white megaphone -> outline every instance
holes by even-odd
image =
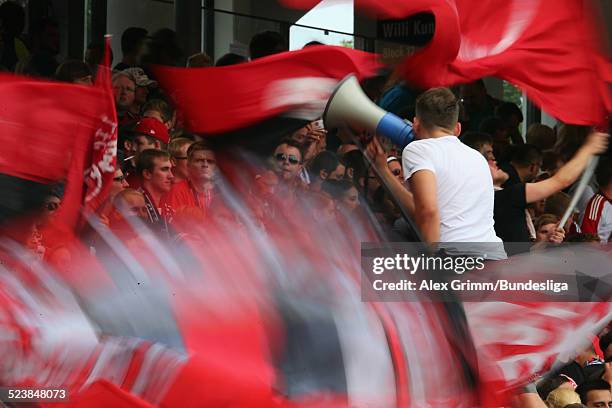
[[[367,132],[374,133],[386,137],[394,144],[402,148],[409,144],[415,138],[412,123],[404,120],[392,113],[386,111],[376,105],[366,96],[354,75],[350,75],[341,81],[333,92],[328,102],[323,115],[323,121],[327,129],[348,127],[356,133]]]

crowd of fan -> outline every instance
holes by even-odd
[[[103,224],[112,229],[124,228],[126,213],[138,217],[161,237],[170,238],[176,224],[198,222],[204,223],[219,217],[232,217],[219,198],[219,184],[223,174],[214,145],[201,136],[184,131],[177,114],[147,68],[149,62],[179,65],[182,55],[173,30],[163,29],[150,36],[146,29],[131,27],[121,36],[122,60],[114,66],[112,82],[120,128],[117,166],[108,200],[97,213]],[[496,234],[505,242],[532,242],[532,250],[565,242],[609,242],[612,226],[612,161],[601,159],[594,178],[580,198],[575,213],[564,226],[558,224],[576,186],[572,160],[588,147],[589,128],[562,124],[556,128],[534,123],[522,134],[523,115],[517,105],[497,100],[489,95],[483,82],[478,81],[454,89],[461,102],[462,142],[481,153],[489,164],[495,188],[494,217]],[[306,197],[313,202],[313,222],[327,222],[356,213],[370,211],[390,231],[400,232],[407,227],[402,215],[404,209],[382,184],[380,174],[386,171],[404,185],[401,151],[385,143],[385,160],[369,160],[350,135],[326,130],[321,121],[315,121],[279,140],[253,178],[252,207],[262,228],[290,216],[295,203]],[[69,60],[58,65],[59,39],[57,25],[50,20],[42,22],[32,34],[29,48],[22,38],[23,17],[13,2],[6,2],[0,8],[3,45],[1,63],[6,70],[90,86],[103,54],[103,44],[91,44],[82,60]],[[605,363],[593,350],[582,354],[556,377],[540,381],[538,387],[539,396],[552,407],[600,407],[612,407],[612,363]],[[409,118],[414,117],[414,106],[418,92],[399,81],[369,92],[383,108]],[[249,45],[252,59],[287,50],[286,45],[279,33],[265,32],[255,36]],[[55,193],[47,198],[38,227],[48,222],[61,204],[61,193]],[[31,248],[45,258],[50,245],[36,227],[30,241]],[[598,339],[605,361],[612,361],[612,331]],[[211,67],[214,63],[206,54],[197,54],[187,59],[187,67]],[[216,60],[215,67],[247,62],[247,58],[234,54],[227,54]]]

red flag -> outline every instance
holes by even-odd
[[[436,24],[434,36],[428,45],[404,61],[400,71],[408,82],[421,87],[446,86],[473,81],[486,76],[495,76],[506,80],[524,89],[532,100],[546,111],[564,122],[583,125],[601,124],[612,107],[612,100],[607,83],[612,80],[612,64],[604,54],[601,37],[605,32],[592,9],[590,1],[578,0],[515,0],[502,2],[491,0],[420,0],[406,1],[355,0],[356,7],[382,18],[402,18],[422,12],[434,13]],[[311,7],[317,2],[308,0],[282,0],[285,4],[302,8]]]
[[[353,72],[360,79],[373,75],[379,66],[374,55],[341,47],[321,46],[293,52],[279,54],[248,63],[225,67],[213,68],[184,69],[164,67],[156,67],[155,74],[163,88],[167,89],[177,105],[178,109],[184,113],[187,127],[190,131],[205,133],[218,133],[244,128],[293,109],[302,109],[295,117],[303,119],[314,119],[322,114],[326,102],[338,81]]]
[[[111,50],[110,45],[111,35],[105,35],[105,49],[103,65],[98,67],[95,86],[103,91],[105,99],[105,110],[101,118],[100,125],[93,136],[93,143],[90,164],[85,173],[86,192],[85,201],[87,208],[95,210],[104,202],[112,185],[116,164],[118,128],[116,111],[112,87],[112,78],[110,64],[110,58]]]
[[[65,179],[70,163],[74,158],[71,154],[73,147],[95,132],[99,124],[99,116],[103,102],[102,93],[96,89],[76,85],[41,81],[5,74],[1,74],[0,79],[0,141],[2,147],[0,154],[0,173],[39,182],[50,183]]]

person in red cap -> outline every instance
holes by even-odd
[[[167,127],[163,123],[156,119],[152,118],[142,118],[136,125],[133,131],[132,142],[132,155],[126,158],[126,166],[124,166],[124,173],[127,173],[126,179],[130,187],[136,189],[142,186],[142,180],[135,169],[137,159],[140,153],[148,149],[166,150],[166,146],[170,139]]]

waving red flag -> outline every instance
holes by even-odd
[[[380,65],[372,54],[341,47],[319,46],[297,51],[278,54],[249,63],[223,67],[189,69],[162,67],[156,67],[155,75],[162,87],[167,90],[185,117],[187,130],[212,134],[243,128],[292,110],[301,110],[294,117],[311,121],[321,115],[328,99],[339,80],[352,73],[361,79],[375,74]]]
[[[548,112],[564,122],[583,125],[601,124],[612,107],[612,101],[607,82],[612,81],[612,66],[600,39],[605,31],[597,19],[590,1],[580,0],[514,0],[501,2],[493,0],[425,0],[405,1],[355,0],[356,7],[379,18],[404,18],[418,13],[429,12],[435,16],[436,26],[434,36],[427,46],[405,60],[401,68],[402,75],[408,82],[421,87],[446,86],[474,81],[485,76],[495,76],[506,80],[524,89],[532,100]],[[308,0],[281,0],[286,5],[302,8],[312,7],[319,2]]]
[[[9,175],[38,182],[49,183],[61,180],[66,176],[70,162],[74,158],[70,155],[76,142],[94,133],[99,124],[99,115],[103,105],[103,95],[100,90],[77,85],[39,81],[3,73],[0,78],[0,143],[2,147],[0,155],[0,172]]]
[[[114,175],[116,162],[118,129],[116,112],[112,86],[111,64],[110,59],[111,49],[110,44],[111,36],[106,34],[103,65],[98,67],[95,86],[104,93],[105,111],[101,118],[100,125],[93,136],[93,140],[90,166],[86,171],[85,177],[86,189],[85,201],[88,207],[94,210],[99,207],[106,198],[110,189]]]

